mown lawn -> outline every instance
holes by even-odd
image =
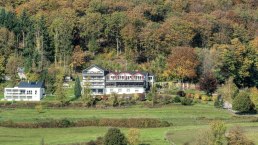
[[[233,115],[226,110],[216,109],[212,105],[202,104],[197,104],[193,106],[171,105],[160,108],[141,108],[137,106],[121,109],[44,109],[44,113],[39,113],[33,109],[0,109],[0,121],[8,120],[12,120],[17,122],[32,121],[51,118],[59,119],[64,118],[74,119],[97,118],[157,118],[162,120],[166,120],[174,124],[173,126],[165,128],[151,128],[141,129],[141,142],[156,145],[167,145],[171,143],[166,139],[169,135],[170,140],[177,144],[181,144],[192,141],[196,138],[198,131],[208,127],[209,122],[212,120],[224,120],[227,124],[229,128],[236,125],[243,126],[248,137],[258,143],[257,134],[258,136],[258,122],[250,122],[257,116],[247,117],[249,116],[241,117]],[[5,128],[0,128],[0,144],[7,145],[32,145],[39,144],[42,138],[44,138],[46,144],[60,144],[76,142],[88,141],[104,135],[109,127],[84,127],[82,128],[67,128],[29,129]],[[122,127],[122,131],[126,134],[128,129]]]

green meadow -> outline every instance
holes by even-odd
[[[249,116],[241,116],[235,115],[226,110],[214,108],[212,105],[206,104],[198,104],[191,106],[183,106],[178,104],[174,104],[158,108],[146,108],[139,106],[135,106],[126,108],[94,109],[44,109],[43,113],[39,113],[34,109],[1,109],[0,114],[0,121],[11,120],[15,122],[30,122],[43,119],[50,119],[48,118],[58,119],[67,118],[77,120],[75,119],[98,118],[155,118],[167,121],[174,125],[169,127],[161,128],[146,128],[140,129],[141,135],[141,143],[157,145],[168,145],[172,143],[178,144],[182,144],[187,142],[191,143],[197,137],[200,130],[207,128],[210,121],[215,120],[222,120],[226,122],[228,128],[235,126],[242,126],[248,138],[254,140],[257,145],[258,143],[258,128],[257,115]],[[52,145],[69,143],[82,142],[93,140],[100,136],[104,135],[109,127],[92,127],[70,128],[43,128],[33,129],[11,128],[6,128],[0,127],[0,145],[35,145],[39,144],[43,137],[45,142]],[[121,128],[122,132],[127,134],[128,128]]]

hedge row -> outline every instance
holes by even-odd
[[[170,125],[171,124],[166,121],[161,121],[157,119],[147,118],[140,118],[120,119],[108,119],[105,118],[101,119],[97,119],[77,120],[75,121],[67,119],[56,120],[52,119],[48,119],[48,121],[27,122],[14,122],[11,120],[0,122],[0,126],[4,127],[19,128],[59,128],[76,127],[95,126],[104,126],[117,127],[136,128],[154,128],[165,127],[169,127]]]

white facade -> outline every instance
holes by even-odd
[[[42,83],[29,83],[21,82],[19,86],[12,88],[5,88],[4,93],[4,99],[8,101],[40,101],[43,97],[45,93],[45,89],[42,87]]]
[[[98,66],[94,65],[82,71],[83,79],[82,84],[84,87],[88,87],[91,89],[92,95],[102,95],[106,94],[108,95],[113,93],[120,94],[128,94],[145,93],[148,88],[153,84],[154,80],[154,76],[152,76],[147,73],[143,73],[138,71],[132,72],[109,72]],[[150,80],[148,79],[151,78]]]
[[[106,94],[113,94],[111,93],[120,94],[132,94],[145,93],[145,88],[141,87],[106,87]]]

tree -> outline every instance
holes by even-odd
[[[95,54],[99,49],[100,48],[99,45],[94,37],[92,37],[89,42],[88,44],[88,48],[93,54],[94,56]]]
[[[14,47],[15,41],[15,37],[14,33],[9,31],[8,29],[4,28],[0,28],[0,53],[6,57],[9,56],[12,51],[12,50]]]
[[[222,96],[223,100],[228,101],[230,103],[232,103],[233,98],[234,99],[238,92],[239,91],[237,87],[233,81],[233,78],[229,78],[226,82],[225,84],[218,88],[218,93]]]
[[[91,95],[90,83],[89,82],[85,82],[83,88],[83,94],[81,95],[81,99],[84,103],[85,104],[92,100],[93,99]]]
[[[82,90],[79,77],[77,75],[76,81],[75,79],[74,93],[75,97],[78,98],[81,96],[81,92]]]
[[[140,142],[140,130],[135,128],[131,128],[130,130],[129,128],[128,135],[128,143],[131,145],[138,145]]]
[[[84,52],[83,51],[80,46],[76,46],[74,49],[72,57],[72,65],[75,71],[79,68],[83,67],[82,66],[85,62],[85,56],[86,56]]]
[[[245,135],[243,130],[238,125],[237,127],[233,127],[233,128],[229,130],[228,135],[226,136],[228,143],[227,145],[255,145],[253,141],[249,140]]]
[[[40,16],[39,21],[38,19],[35,25],[35,33],[36,49],[38,52],[40,56],[39,61],[39,69],[41,70],[46,66],[46,62],[48,61],[53,62],[54,60],[54,52],[52,48],[51,47],[51,38],[49,32],[48,34],[48,29],[46,25],[46,21],[44,16]]]
[[[123,133],[121,133],[121,131],[119,129],[115,128],[110,128],[106,134],[104,138],[104,145],[127,145],[127,140]]]
[[[257,75],[258,71],[256,64],[257,64],[257,48],[256,48],[252,46],[247,46],[240,42],[239,39],[233,39],[229,45],[215,45],[215,46],[219,53],[219,58],[217,64],[216,74],[220,82],[222,82],[229,78],[229,77],[233,77],[234,81],[235,84],[239,87],[249,87],[256,86],[256,83],[258,79],[256,73]]]
[[[195,77],[196,77],[196,69],[199,64],[199,62],[196,54],[194,49],[189,47],[176,47],[172,49],[171,54],[168,58],[167,63],[170,70],[171,75],[181,80],[182,81],[185,79],[191,79]]]
[[[57,74],[56,84],[56,88],[55,92],[56,96],[56,99],[62,103],[63,106],[68,100],[66,93],[63,87],[64,71],[60,69],[59,72],[58,76]]]
[[[258,89],[255,87],[249,89],[250,94],[250,98],[252,102],[253,102],[257,109],[258,107]]]
[[[240,112],[238,113],[246,113],[254,110],[254,106],[252,102],[248,93],[244,91],[242,91],[234,98],[232,106],[234,108],[232,109]]]
[[[15,81],[17,73],[17,71],[18,67],[22,67],[23,63],[23,60],[19,57],[14,56],[16,55],[12,55],[8,58],[6,66],[6,72],[9,76],[10,75],[12,81]]]
[[[205,72],[207,73],[203,74],[199,81],[200,89],[204,91],[209,95],[211,95],[217,88],[217,82],[216,77],[212,74],[214,73],[209,72]]]
[[[125,25],[127,21],[127,19],[126,15],[122,12],[115,12],[111,14],[109,18],[108,16],[106,20],[107,26],[105,30],[105,34],[106,34],[108,39],[112,42],[111,40],[115,40],[116,43],[117,55],[120,53],[121,53],[121,42],[122,44],[121,38],[121,34],[120,34],[122,29]]]
[[[1,54],[0,56],[0,81],[1,83],[4,79],[5,73],[5,69],[4,64],[5,66],[4,60],[5,60],[3,56]]]

